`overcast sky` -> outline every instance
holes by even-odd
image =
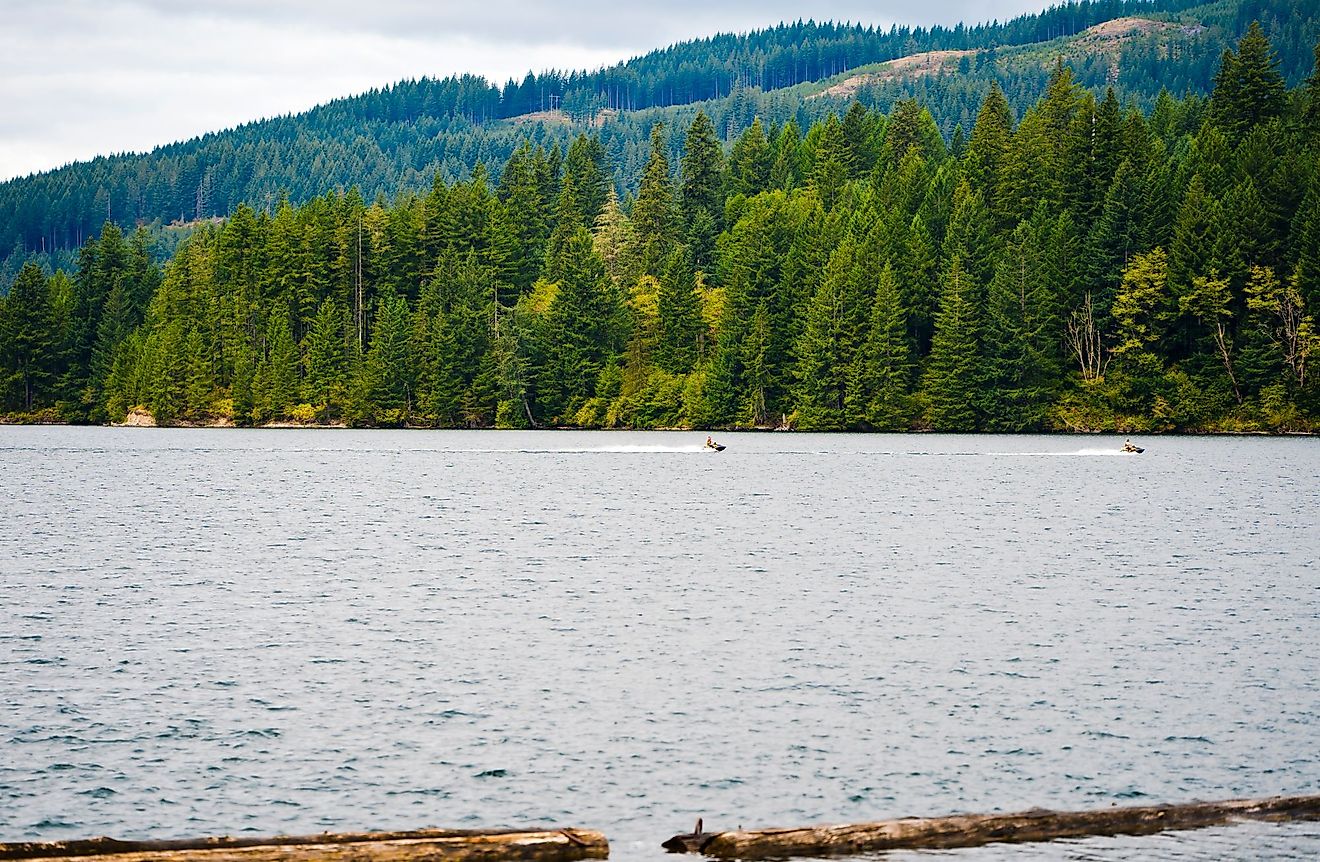
[[[782,0],[583,0],[566,4],[517,0],[259,0],[0,0],[0,181],[102,154],[141,150],[264,117],[301,111],[323,102],[407,78],[474,72],[501,83],[531,70],[596,68],[688,38],[760,28],[798,17],[854,21],[880,25],[972,23],[1042,9],[1048,0],[840,0],[789,2]]]

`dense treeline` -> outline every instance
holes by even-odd
[[[784,87],[914,52],[949,48],[976,51],[956,74],[897,79],[870,86],[856,96],[866,106],[887,114],[898,101],[913,98],[931,110],[948,139],[959,125],[968,130],[991,81],[997,81],[1016,113],[1027,109],[1046,82],[1055,56],[1065,54],[1079,84],[1100,93],[1112,84],[1121,102],[1149,109],[1161,87],[1175,93],[1208,93],[1222,49],[1236,41],[1252,18],[1260,19],[1277,47],[1285,80],[1296,84],[1306,75],[1320,23],[1316,8],[1291,0],[1246,0],[1193,7],[1193,0],[1105,0],[1068,4],[1001,24],[890,30],[808,22],[685,43],[596,72],[548,72],[498,87],[474,76],[408,81],[291,116],[262,121],[157,149],[150,154],[105,157],[0,185],[0,280],[7,284],[28,257],[79,248],[108,218],[128,231],[139,224],[199,220],[231,213],[242,201],[271,213],[282,197],[301,204],[329,189],[359,188],[368,201],[406,189],[424,193],[437,173],[448,183],[467,178],[478,163],[497,179],[499,169],[524,140],[563,150],[602,108],[626,108],[597,131],[624,195],[632,192],[646,162],[650,127],[658,120],[686,126],[699,108],[708,113],[720,137],[729,143],[757,117],[777,126],[792,119],[803,129],[840,107],[830,99],[803,100],[801,93]],[[1182,13],[1205,28],[1151,38],[1128,38],[1100,50],[1058,40],[1116,15]],[[580,121],[513,122],[500,119],[558,106]],[[1012,48],[1054,38],[1038,48]]]
[[[669,131],[657,125],[635,200],[621,208],[602,141],[582,135],[563,153],[527,143],[514,152],[494,184],[480,168],[467,180],[368,204],[352,189],[267,213],[244,206],[186,240],[161,274],[150,262],[142,231],[127,239],[112,223],[82,249],[74,278],[25,266],[0,308],[0,359],[6,408],[34,417],[116,422],[138,409],[163,422],[325,422],[452,427],[704,427],[790,425],[796,428],[965,431],[1309,429],[1320,419],[1320,388],[1309,362],[1320,353],[1320,46],[1308,82],[1288,91],[1264,32],[1254,25],[1222,61],[1210,99],[1160,97],[1149,115],[1082,90],[1062,63],[1020,120],[998,87],[986,95],[965,141],[947,146],[931,113],[908,100],[886,116],[856,104],[807,128],[753,122],[727,151],[704,113],[683,130],[673,162]]]

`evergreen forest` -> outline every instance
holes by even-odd
[[[1158,94],[1148,106],[1084,88],[1061,60],[1021,111],[991,82],[962,133],[916,99],[899,99],[884,111],[858,100],[813,120],[755,118],[729,145],[705,110],[653,126],[636,176],[619,177],[603,136],[583,131],[562,145],[524,138],[493,175],[480,162],[462,179],[437,172],[429,188],[367,199],[354,187],[266,207],[238,204],[224,219],[200,225],[158,266],[147,230],[125,231],[112,219],[79,248],[69,272],[24,264],[0,304],[0,403],[12,420],[255,425],[285,423],[399,427],[767,428],[904,431],[1315,431],[1320,421],[1320,149],[1320,45],[1307,78],[1291,88],[1264,28],[1254,24],[1217,59],[1210,96]]]
[[[1111,86],[1121,103],[1150,111],[1161,89],[1178,96],[1210,93],[1221,56],[1257,19],[1274,46],[1285,82],[1298,86],[1311,71],[1311,49],[1320,38],[1320,5],[1294,0],[1077,0],[1008,21],[968,26],[915,28],[800,21],[743,34],[725,34],[675,45],[596,71],[544,71],[498,85],[476,76],[415,79],[329,103],[300,114],[262,120],[137,154],[110,155],[0,184],[0,291],[4,291],[24,262],[35,255],[48,270],[73,267],[77,249],[109,219],[128,232],[140,224],[173,235],[165,226],[227,217],[242,203],[272,213],[283,196],[300,206],[328,191],[357,188],[368,202],[429,189],[436,174],[448,184],[467,179],[479,163],[496,183],[503,167],[523,142],[564,151],[583,131],[601,139],[622,198],[634,195],[650,154],[650,132],[656,121],[681,130],[704,111],[727,146],[757,118],[777,128],[792,119],[803,130],[854,102],[886,115],[911,98],[930,110],[946,140],[970,130],[991,81],[997,83],[1017,117],[1034,104],[1059,56],[1072,68],[1075,82],[1101,96]],[[932,50],[966,52],[956,64],[929,74],[880,75],[843,97],[830,96],[829,86],[884,62]],[[1126,15],[1162,26],[1099,38],[1087,29]],[[671,164],[679,162],[682,135],[669,136]]]

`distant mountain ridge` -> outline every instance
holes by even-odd
[[[704,108],[728,142],[758,116],[773,126],[794,118],[801,126],[853,99],[884,111],[901,98],[914,98],[929,107],[947,136],[960,124],[966,132],[990,80],[997,80],[1018,111],[1034,97],[1056,57],[1073,64],[1078,82],[1094,90],[1113,84],[1123,99],[1148,106],[1162,87],[1175,92],[1207,93],[1221,52],[1235,41],[1253,18],[1261,20],[1278,49],[1283,73],[1294,84],[1306,75],[1317,32],[1317,11],[1295,0],[1226,0],[1202,6],[1195,0],[1085,0],[995,24],[907,29],[801,21],[740,35],[724,34],[674,45],[599,71],[534,75],[497,87],[477,76],[413,80],[328,103],[301,114],[257,121],[139,154],[104,157],[0,184],[0,249],[11,250],[0,269],[0,284],[7,285],[20,262],[35,254],[74,250],[108,218],[124,227],[206,219],[231,212],[241,201],[269,210],[285,195],[296,204],[333,189],[357,186],[367,198],[428,188],[436,175],[452,181],[482,162],[494,176],[520,142],[562,146],[582,131],[600,135],[622,190],[635,181],[645,157],[649,127],[656,121],[684,122]],[[877,74],[845,87],[860,71],[939,51],[950,61],[916,74]],[[1114,20],[1151,19],[1163,18],[1168,27],[1140,27],[1115,34],[1091,29]]]

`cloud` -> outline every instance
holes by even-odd
[[[966,0],[931,0],[917,7],[908,0],[818,2],[673,0],[664,4],[634,0],[588,0],[559,4],[506,0],[458,3],[451,0],[224,0],[207,4],[160,0],[28,0],[6,4],[5,25],[0,31],[0,91],[7,93],[0,117],[0,180],[105,153],[141,150],[264,117],[294,112],[406,78],[473,72],[498,83],[544,69],[593,69],[681,40],[726,31],[744,31],[799,18],[847,20],[883,25],[946,23],[1011,15],[1040,6],[1040,0],[993,0],[992,7]]]
[[[971,0],[930,0],[918,5],[906,0],[835,0],[807,3],[778,0],[728,0],[719,4],[703,0],[671,0],[665,3],[611,0],[580,0],[568,3],[528,2],[524,0],[486,0],[482,3],[417,0],[365,4],[355,0],[230,0],[222,4],[201,5],[181,4],[171,0],[136,0],[137,5],[164,16],[221,18],[356,33],[377,33],[410,38],[443,38],[457,33],[494,44],[530,45],[548,42],[599,48],[630,46],[663,47],[668,41],[720,31],[741,31],[801,18],[882,24],[924,24],[978,21],[987,13],[1009,15],[1040,8],[1039,0],[1000,0],[988,3]]]

